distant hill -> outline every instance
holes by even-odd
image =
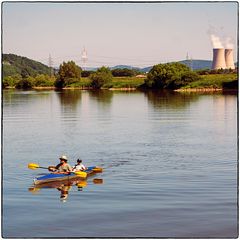
[[[150,67],[141,68],[140,71],[144,73],[147,72],[149,72],[153,66],[148,66]]]
[[[211,69],[212,65],[212,61],[206,60],[181,60],[183,61],[178,61],[181,63],[186,65],[192,69],[192,70],[207,69]],[[150,67],[141,68],[140,71],[145,72],[149,72],[151,70],[152,66],[148,66]]]
[[[212,65],[212,61],[208,60],[184,60],[179,62],[182,63],[188,66],[189,67],[193,70],[206,69],[211,69]]]
[[[206,69],[211,69],[212,63],[212,61],[206,60],[181,60],[183,61],[179,61],[179,62],[184,64],[188,66],[193,70]],[[146,67],[144,68],[140,68],[127,65],[118,65],[110,68],[112,69],[121,68],[136,69],[142,72],[149,72],[153,66]]]
[[[21,74],[24,72],[31,76],[35,76],[38,74],[49,74],[50,70],[51,69],[47,66],[37,61],[25,57],[14,55],[16,54],[3,54],[2,57],[2,68],[3,76],[11,76],[17,74]],[[178,62],[185,64],[194,70],[203,69],[211,69],[212,61],[206,60],[183,60]],[[134,69],[144,73],[150,71],[153,66],[146,67],[144,68],[140,68],[128,65],[117,65],[113,67],[110,67],[111,70],[118,69],[123,69],[125,68],[130,69]],[[99,68],[93,67],[92,68],[88,68],[85,70],[90,70],[95,71]]]
[[[25,57],[14,55],[16,54],[3,54],[2,57],[2,68],[3,76],[11,76],[17,74],[22,74],[24,71],[24,73],[29,75],[30,76],[35,76],[38,74],[49,74],[50,70],[51,69],[47,66],[41,63],[30,59]]]
[[[111,70],[118,69],[122,69],[126,68],[129,69],[133,69],[141,71],[141,69],[140,68],[127,65],[117,65],[113,67],[110,67]]]
[[[132,69],[140,71],[142,71],[141,68],[135,67],[128,65],[115,65],[117,66],[110,67],[109,66],[110,70],[119,69],[126,69],[124,68],[128,69]],[[85,70],[88,71],[95,71],[100,67],[86,67]]]

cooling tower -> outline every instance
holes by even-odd
[[[233,57],[233,49],[225,49],[225,56],[226,68],[229,69],[235,69],[235,67]]]
[[[213,51],[213,58],[212,69],[224,69],[226,68],[225,57],[225,53],[224,48],[214,48]]]

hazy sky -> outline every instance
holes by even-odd
[[[81,53],[85,47],[87,51],[88,60],[85,66],[113,66],[119,64],[128,64],[134,66],[143,67],[159,63],[186,59],[187,52],[192,59],[199,59],[212,60],[212,45],[209,34],[213,34],[224,43],[229,37],[237,50],[238,18],[238,2],[195,2],[129,3],[76,3],[18,2],[4,2],[2,9],[2,35],[3,53],[12,53],[23,56],[48,64],[50,53],[54,67],[65,61],[74,60],[78,65],[82,65]]]

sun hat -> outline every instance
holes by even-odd
[[[64,155],[63,155],[58,159],[66,161],[68,160],[66,156]]]

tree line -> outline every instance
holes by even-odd
[[[22,69],[20,73],[15,74],[11,76],[3,76],[3,87],[15,87],[21,89],[27,89],[35,87],[55,87],[61,89],[70,86],[75,83],[81,82],[82,77],[88,77],[90,80],[90,87],[95,89],[99,89],[103,87],[110,87],[114,77],[119,76],[128,76],[132,77],[139,73],[137,70],[131,69],[118,69],[110,70],[110,68],[104,66],[99,68],[95,71],[84,71],[73,61],[67,61],[69,62],[64,62],[60,65],[58,70],[52,76],[48,74],[41,74],[31,75],[26,69]],[[177,63],[172,63],[160,64],[154,65],[147,75],[142,86],[142,87],[146,88],[169,89],[176,89],[186,85],[194,81],[198,81],[201,75],[194,71],[184,64],[176,62]]]
[[[22,57],[7,55],[4,59],[3,70],[3,80],[2,84],[3,88],[9,87],[13,87],[21,89],[29,89],[33,87],[51,87],[62,88],[67,87],[71,85],[80,81],[82,77],[89,78],[91,82],[89,87],[96,88],[100,88],[106,84],[111,82],[113,77],[130,77],[135,76],[141,72],[135,69],[126,69],[128,68],[110,70],[110,68],[104,66],[100,68],[95,71],[85,71],[80,67],[73,61],[64,62],[60,65],[58,70],[53,71],[49,68],[43,71],[36,66],[36,62]],[[33,70],[38,68],[38,71]],[[26,59],[28,60],[26,63]]]

